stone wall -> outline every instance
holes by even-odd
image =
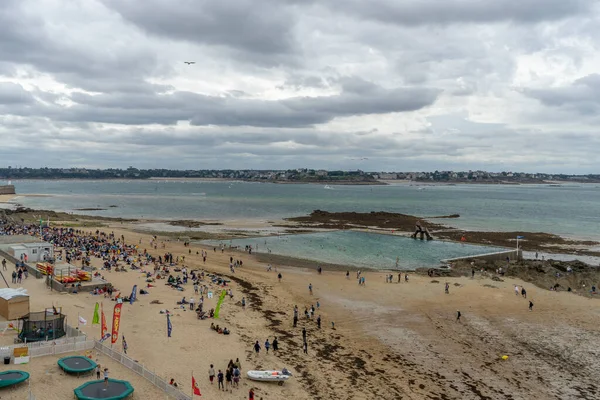
[[[0,195],[7,195],[16,194],[14,185],[0,185]]]

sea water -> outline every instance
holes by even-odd
[[[21,197],[16,201],[28,207],[113,217],[167,219],[255,219],[270,220],[307,214],[314,210],[367,212],[374,211],[387,211],[427,217],[454,214],[460,214],[460,218],[436,220],[438,222],[465,229],[492,231],[545,232],[580,238],[600,239],[600,184],[574,184],[557,187],[546,185],[443,185],[431,186],[400,184],[384,186],[332,186],[331,190],[317,184],[283,184],[236,182],[177,181],[135,180],[84,181],[68,180],[57,181],[31,180],[27,181],[13,181],[18,194],[49,194],[51,197]],[[78,208],[102,208],[97,211],[79,211]]]
[[[215,246],[222,244],[229,246],[237,246],[243,250],[246,246],[252,246],[253,252],[262,253],[268,253],[315,261],[315,266],[320,262],[351,266],[359,268],[382,269],[414,269],[418,267],[430,267],[439,266],[442,259],[476,255],[506,250],[505,248],[473,245],[441,241],[422,241],[404,237],[352,231],[334,231],[317,233],[241,239],[236,239],[225,241],[209,240],[199,242],[206,245]]]

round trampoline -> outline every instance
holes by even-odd
[[[0,388],[6,387],[18,384],[27,380],[30,376],[30,374],[26,372],[17,370],[9,370],[0,373]]]
[[[95,400],[99,399],[118,400],[123,399],[131,395],[134,391],[134,389],[129,382],[115,379],[108,379],[108,385],[102,380],[88,382],[75,389],[74,393],[78,400]]]
[[[75,374],[80,374],[89,372],[93,371],[97,367],[97,363],[87,357],[81,356],[67,356],[69,357],[64,357],[58,360],[58,364],[61,369],[68,373]]]

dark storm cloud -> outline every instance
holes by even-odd
[[[566,17],[586,12],[594,6],[594,2],[585,0],[468,0],[423,0],[413,1],[379,0],[366,1],[358,0],[326,0],[325,3],[339,12],[348,13],[375,20],[392,24],[411,26],[432,24],[477,23],[490,23],[502,21],[513,21],[521,23],[532,23],[562,19]]]
[[[592,74],[576,80],[571,84],[559,87],[538,89],[526,89],[522,91],[527,95],[538,100],[544,104],[551,107],[563,107],[577,112],[584,115],[592,115],[597,114],[600,109],[600,74]]]
[[[281,100],[261,100],[211,96],[187,92],[178,92],[160,95],[148,95],[125,93],[94,95],[73,92],[71,98],[76,104],[67,108],[54,108],[50,115],[54,120],[83,121],[129,124],[173,124],[179,121],[190,121],[192,125],[252,126],[261,127],[306,127],[328,122],[337,117],[359,115],[382,114],[417,110],[432,104],[436,99],[440,91],[427,88],[402,88],[386,89],[369,82],[358,79],[345,78],[342,82],[342,92],[336,95],[313,97],[294,97]]]
[[[126,19],[147,32],[163,37],[208,45],[216,45],[230,48],[242,53],[253,53],[270,56],[291,53],[295,45],[292,31],[294,24],[294,14],[279,0],[237,0],[231,1],[209,0],[196,1],[190,0],[181,0],[174,3],[169,0],[145,0],[142,7],[138,1],[128,0],[103,0],[104,4],[115,10]]]

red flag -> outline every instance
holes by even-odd
[[[103,309],[103,305],[101,305],[101,337],[104,337],[107,331],[107,325],[105,315]]]
[[[197,382],[193,376],[192,374],[192,384],[193,394],[196,395],[201,396],[201,393]]]
[[[118,335],[120,323],[121,311],[122,303],[119,303],[115,305],[113,314],[112,335],[111,343],[113,344],[117,342],[118,340]]]

